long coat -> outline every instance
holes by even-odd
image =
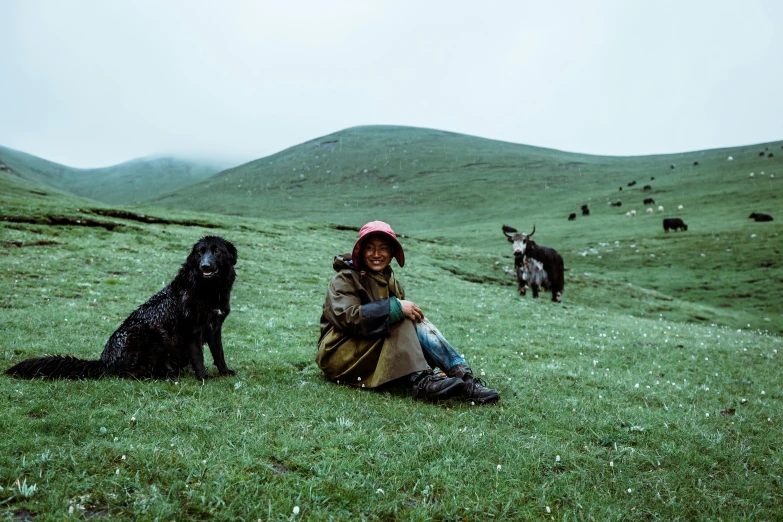
[[[390,267],[379,273],[358,269],[352,262],[350,253],[335,257],[333,266],[337,273],[329,284],[320,322],[321,335],[319,341],[316,362],[328,379],[369,388],[374,388],[390,381],[428,368],[412,321],[406,318],[390,325],[390,296],[404,299],[404,291],[396,279]]]

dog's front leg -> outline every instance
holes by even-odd
[[[189,347],[189,352],[191,363],[197,378],[203,381],[209,378],[204,366],[203,345],[203,336],[201,330],[197,330],[192,336]]]
[[[231,375],[236,375],[237,372],[227,367],[224,356],[224,352],[222,342],[222,325],[218,325],[217,328],[211,331],[207,340],[208,345],[213,358],[214,363],[220,374],[224,376]]]

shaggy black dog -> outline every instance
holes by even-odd
[[[198,379],[209,378],[204,365],[203,344],[207,343],[220,375],[233,375],[237,373],[226,366],[222,342],[222,324],[230,312],[230,294],[236,275],[234,268],[237,260],[237,251],[232,243],[218,236],[206,236],[199,240],[171,283],[165,287],[132,313],[109,338],[99,360],[84,360],[68,356],[50,356],[25,360],[6,370],[7,374],[25,378],[64,378],[73,379],[98,378],[107,375],[137,378],[173,378],[190,363]]]

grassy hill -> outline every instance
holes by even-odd
[[[568,223],[561,211],[578,207],[601,184],[587,176],[568,176],[574,202],[567,205],[565,192],[547,209],[548,188],[531,197],[514,189],[528,209],[512,212],[485,201],[490,218],[477,211],[448,226],[459,211],[442,202],[443,220],[432,208],[416,206],[388,214],[403,233],[408,263],[396,272],[408,293],[502,398],[497,407],[476,407],[461,401],[432,406],[411,400],[405,386],[374,392],[326,382],[314,362],[318,320],[334,254],[351,248],[356,232],[289,209],[281,219],[207,213],[200,209],[212,199],[201,199],[195,211],[146,207],[118,208],[77,197],[0,171],[0,370],[26,358],[49,353],[97,358],[106,339],[127,315],[170,280],[198,236],[217,233],[233,241],[240,252],[231,312],[223,328],[226,357],[238,376],[199,382],[187,371],[177,380],[24,381],[1,375],[0,518],[14,520],[110,519],[121,520],[532,520],[540,518],[570,520],[775,520],[782,517],[780,361],[783,336],[726,324],[746,316],[762,322],[764,310],[717,307],[716,291],[746,291],[743,269],[767,278],[756,305],[774,310],[779,300],[778,223],[752,224],[736,212],[753,200],[728,201],[724,211],[712,207],[708,188],[680,181],[696,202],[686,202],[688,233],[663,235],[659,216],[630,219],[592,199],[593,215]],[[535,218],[541,241],[560,248],[570,266],[563,305],[520,297],[500,265],[511,257],[499,224],[511,216],[521,228]],[[644,282],[665,285],[672,278],[693,289],[671,295]],[[753,184],[774,182],[757,174],[754,182],[736,172],[754,198]],[[710,190],[743,191],[731,183]],[[738,264],[727,250],[743,256]]]
[[[773,205],[779,194],[760,171],[773,172],[783,164],[782,142],[679,154],[639,157],[608,157],[584,155],[503,142],[435,130],[405,127],[372,126],[351,128],[298,145],[273,155],[227,170],[210,179],[154,200],[154,204],[246,216],[290,218],[306,217],[359,226],[371,218],[386,219],[409,231],[424,230],[436,236],[442,228],[445,236],[462,236],[462,242],[472,243],[466,233],[484,225],[510,220],[532,229],[532,223],[561,224],[568,214],[587,202],[595,215],[622,215],[631,208],[642,210],[642,201],[647,195],[658,198],[659,204],[695,206],[717,205],[729,211]],[[760,174],[755,183],[746,183],[750,171]],[[608,207],[608,201],[624,201],[623,208]],[[654,188],[648,195],[641,190],[648,183]],[[636,180],[638,184],[630,189],[626,183]]]
[[[296,220],[305,219],[358,227],[370,220],[383,218],[409,237],[465,248],[460,260],[444,256],[436,262],[469,281],[509,282],[510,250],[500,230],[503,223],[530,231],[535,223],[537,242],[560,250],[568,267],[566,301],[649,316],[783,331],[783,303],[772,295],[783,295],[781,220],[759,224],[747,218],[752,211],[780,214],[782,200],[783,142],[665,155],[638,157],[604,157],[562,152],[427,129],[377,126],[345,129],[229,170],[153,202],[157,205],[243,216]],[[686,233],[664,233],[662,217],[681,216],[690,227]],[[600,297],[588,304],[579,287],[594,286]],[[648,197],[655,199],[654,214],[648,215],[643,200]],[[592,212],[583,218],[579,208],[587,203]],[[566,221],[570,212],[580,214],[576,221]],[[627,210],[637,210],[636,218],[625,217]]]
[[[0,147],[0,165],[5,165],[5,171],[26,179],[44,184],[88,198],[106,203],[123,205],[142,202],[202,180],[208,178],[226,167],[224,163],[188,160],[168,157],[157,157],[141,158],[110,167],[90,169],[78,169],[65,166],[5,147]]]

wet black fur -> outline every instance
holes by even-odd
[[[174,378],[181,370],[191,364],[198,379],[209,378],[204,366],[203,344],[207,343],[220,375],[233,375],[237,373],[227,367],[222,346],[222,324],[230,312],[230,294],[236,275],[234,268],[237,260],[237,251],[233,244],[219,236],[205,236],[198,241],[170,284],[165,287],[134,311],[109,338],[99,360],[84,360],[68,356],[50,356],[25,360],[8,369],[5,373],[22,378],[65,378],[74,379],[97,378],[107,375],[137,378]]]

